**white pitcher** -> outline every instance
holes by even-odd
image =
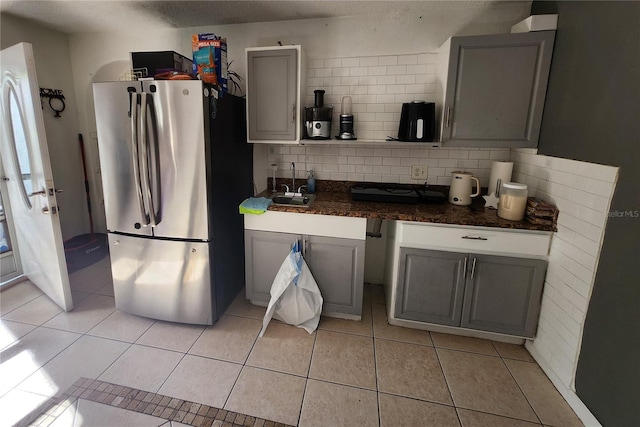
[[[459,171],[454,171],[452,174],[452,180],[449,193],[449,202],[456,205],[470,205],[473,197],[480,195],[480,184],[478,179],[473,176],[471,172]],[[472,194],[472,180],[475,180],[476,192]]]

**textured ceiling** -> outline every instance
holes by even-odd
[[[67,33],[78,33],[108,31],[124,31],[134,28],[138,30],[233,24],[363,15],[379,15],[383,20],[385,15],[406,14],[421,14],[433,11],[464,9],[472,8],[481,9],[498,8],[510,3],[532,3],[524,0],[504,1],[464,0],[429,1],[325,1],[321,0],[291,1],[220,1],[216,0],[204,1],[158,1],[152,0],[130,1],[96,0],[0,0],[0,11],[24,18],[30,19],[50,28]]]

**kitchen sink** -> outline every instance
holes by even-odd
[[[297,195],[293,196],[288,194],[282,193],[276,193],[270,197],[275,205],[289,206],[304,207],[309,207],[314,200],[316,195]]]

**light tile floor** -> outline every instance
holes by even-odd
[[[75,307],[70,313],[63,312],[31,283],[25,281],[0,293],[0,426],[26,423],[42,412],[49,398],[61,394],[82,376],[199,403],[281,423],[304,426],[573,426],[582,424],[525,349],[520,346],[392,326],[387,323],[382,287],[365,286],[362,322],[323,317],[315,334],[272,320],[263,338],[257,338],[265,309],[250,304],[241,293],[216,325],[208,327],[167,323],[126,314],[115,309],[108,258],[70,275]],[[178,426],[175,422],[79,399],[54,421],[56,427],[77,425],[94,426],[149,425]]]

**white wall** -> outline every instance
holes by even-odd
[[[510,2],[496,5],[489,11],[481,8],[469,7],[426,13],[422,16],[401,14],[370,17],[353,17],[199,27],[160,31],[76,34],[70,36],[70,47],[81,128],[91,145],[90,160],[94,168],[99,165],[95,132],[95,124],[91,82],[123,79],[129,68],[129,51],[174,50],[186,56],[191,56],[191,35],[195,33],[213,32],[228,39],[228,59],[234,61],[232,69],[246,76],[244,53],[245,47],[273,45],[280,41],[284,44],[301,44],[310,60],[321,58],[410,54],[435,51],[449,35],[486,34],[498,32],[509,32],[512,25],[529,15],[530,2]],[[261,183],[266,182],[268,161],[266,148],[256,146],[255,177],[258,190],[265,188]],[[92,189],[97,193],[100,189],[99,176],[95,175],[92,180]]]
[[[77,117],[77,105],[67,35],[40,26],[32,22],[3,14],[1,14],[1,47],[5,48],[23,42],[32,43],[35,59],[38,83],[40,88],[61,89],[65,99],[65,108],[60,118],[54,118],[55,114],[48,104],[48,99],[43,99],[43,114],[52,170],[56,187],[64,192],[57,195],[57,200],[60,207],[60,220],[63,238],[67,239],[89,231],[88,211],[85,199],[84,182],[78,138],[79,129]]]
[[[514,164],[513,180],[528,184],[530,196],[537,196],[554,204],[559,208],[558,230],[553,237],[550,250],[548,270],[546,276],[537,336],[533,342],[528,342],[527,346],[541,366],[552,377],[556,375],[568,389],[575,391],[574,381],[586,314],[594,282],[610,206],[618,175],[619,168],[540,155],[534,149],[513,149],[510,157]]]

